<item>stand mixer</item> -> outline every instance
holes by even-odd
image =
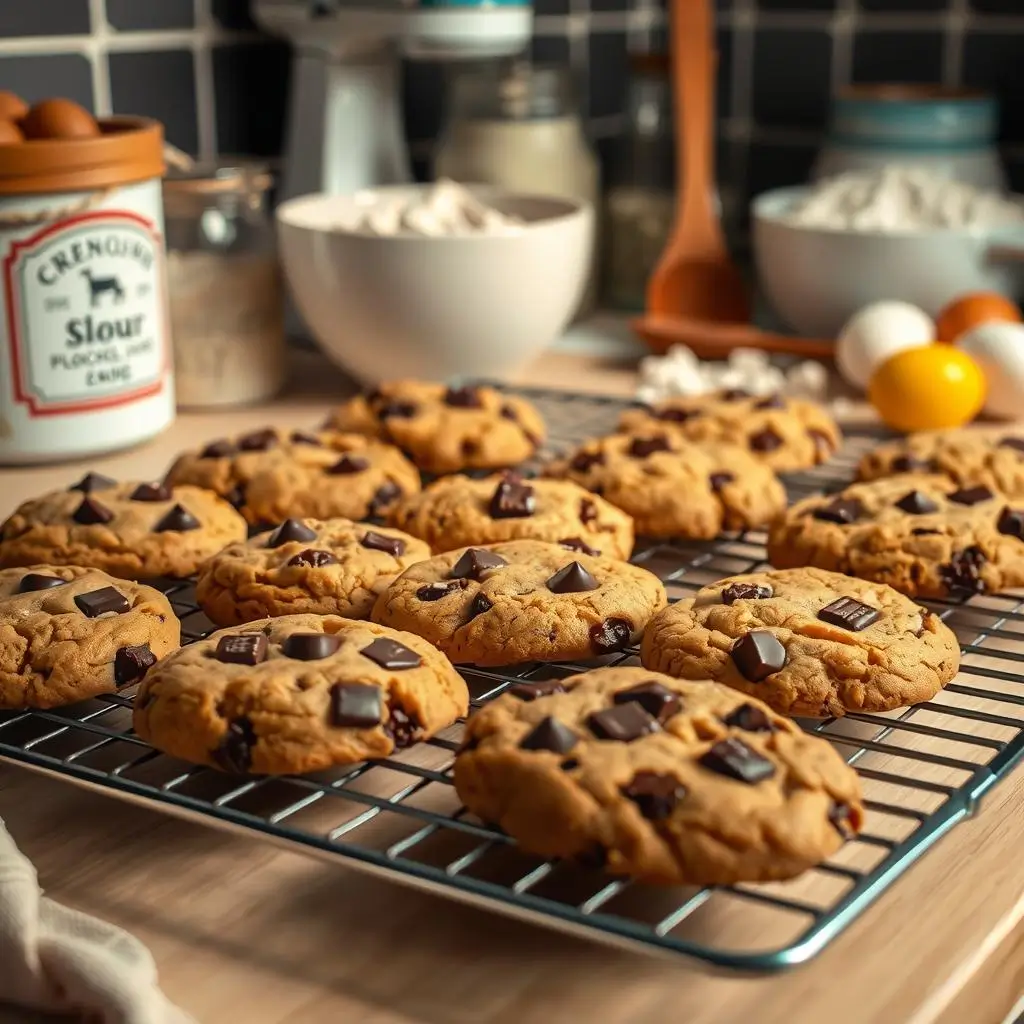
[[[316,192],[344,194],[379,185],[408,183],[412,177],[402,124],[400,68],[401,57],[432,60],[486,60],[519,54],[529,43],[533,13],[528,0],[365,0],[361,3],[339,0],[255,0],[253,13],[264,28],[293,41],[294,53],[285,164],[281,184],[280,199]]]

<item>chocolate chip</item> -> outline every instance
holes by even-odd
[[[105,475],[90,471],[83,476],[79,481],[68,488],[69,491],[80,491],[86,494],[116,487],[117,481]]]
[[[402,555],[405,550],[405,542],[399,538],[387,536],[369,530],[361,540],[361,546],[368,549],[381,551],[396,557]]]
[[[934,468],[931,460],[927,460],[919,458],[910,454],[904,454],[893,459],[890,465],[891,471],[895,473],[922,471],[930,470]]]
[[[581,500],[579,513],[579,517],[583,525],[588,525],[593,522],[598,518],[597,506],[591,499],[585,498]]]
[[[489,511],[492,518],[514,518],[527,517],[534,514],[536,506],[534,489],[529,485],[507,479],[500,482],[491,499],[489,506]]]
[[[572,771],[579,767],[580,761],[575,758],[569,758],[564,760],[559,764],[559,768],[564,771]]]
[[[65,585],[67,581],[57,577],[34,573],[29,573],[21,578],[16,593],[24,593],[42,591]]]
[[[398,499],[402,497],[403,491],[394,481],[386,480],[375,492],[368,506],[368,514],[372,516],[379,516],[384,512]]]
[[[553,717],[547,716],[538,725],[521,740],[519,745],[520,749],[549,751],[559,754],[565,754],[569,752],[577,745],[579,738],[571,729]]]
[[[629,619],[612,617],[590,627],[589,633],[590,643],[593,650],[599,654],[603,654],[620,650],[629,645],[634,625]]]
[[[700,415],[700,411],[695,409],[671,408],[660,409],[654,413],[655,418],[668,422],[684,423]]]
[[[322,441],[316,435],[298,430],[293,430],[289,436],[290,443],[299,444],[311,446],[322,447]]]
[[[391,738],[396,748],[405,748],[415,742],[422,728],[421,724],[413,713],[396,704],[388,704],[389,717],[384,725],[384,730]]]
[[[463,439],[460,445],[460,451],[463,456],[467,458],[473,457],[479,454],[480,450],[480,445],[475,439]]]
[[[247,633],[226,635],[221,637],[214,652],[214,656],[219,662],[253,666],[261,663],[266,659],[268,651],[268,638],[263,632],[251,632]]]
[[[732,388],[723,390],[719,394],[719,398],[726,401],[736,401],[751,397],[750,392],[741,388]]]
[[[78,608],[89,618],[95,618],[112,613],[121,614],[130,610],[130,602],[118,591],[112,587],[107,587],[76,596],[74,600]]]
[[[875,622],[880,618],[881,614],[878,610],[850,597],[841,597],[822,608],[818,613],[818,618],[827,623],[847,629],[854,632],[859,632]]]
[[[503,405],[498,414],[503,418],[510,420],[514,422],[518,422],[518,417],[514,408],[508,405]]]
[[[938,504],[918,490],[912,490],[904,495],[893,504],[908,514],[929,514],[938,510]]]
[[[242,484],[238,484],[229,491],[224,497],[234,508],[239,509],[245,504],[246,498],[246,493],[245,488]]]
[[[332,724],[337,727],[370,728],[380,724],[383,716],[383,702],[379,686],[364,684],[335,684],[330,691],[330,712]]]
[[[379,419],[398,418],[410,418],[416,415],[417,411],[417,406],[411,402],[404,402],[400,400],[390,400],[376,409],[376,413]]]
[[[312,633],[294,633],[287,637],[282,644],[282,655],[295,660],[308,661],[320,660],[328,657],[335,653],[341,646],[342,642],[340,637],[332,634]]]
[[[172,497],[172,490],[164,484],[160,483],[140,483],[133,491],[130,496],[130,500],[145,502],[154,502],[170,500]]]
[[[251,720],[242,715],[228,723],[227,729],[217,749],[210,754],[213,759],[223,770],[240,774],[247,773],[252,765],[252,749],[258,741]]]
[[[768,716],[761,708],[749,703],[745,703],[736,708],[723,719],[725,725],[741,729],[745,731],[760,732],[776,732],[776,727]]]
[[[266,451],[278,445],[278,436],[276,431],[270,427],[257,431],[251,432],[237,439],[237,448],[242,451]]]
[[[401,643],[381,636],[359,652],[385,670],[394,671],[400,671],[412,669],[420,666],[422,662],[421,656]]]
[[[990,499],[994,496],[992,491],[984,486],[975,486],[970,488],[960,489],[955,491],[947,495],[949,500],[964,505],[971,506]]]
[[[573,561],[547,579],[546,584],[548,590],[554,593],[572,593],[592,591],[599,588],[597,580],[577,561]]]
[[[444,403],[452,407],[463,408],[479,408],[483,404],[479,392],[473,387],[464,386],[457,388],[449,388],[444,395]]]
[[[367,470],[370,466],[370,461],[366,458],[356,455],[344,454],[337,462],[327,468],[326,472],[331,475],[349,475]]]
[[[266,548],[276,548],[290,542],[307,542],[315,539],[317,535],[315,530],[308,527],[301,521],[293,518],[288,518],[278,525],[268,537],[265,544]]]
[[[670,775],[647,771],[641,771],[636,773],[631,781],[620,789],[623,795],[636,804],[642,816],[649,820],[658,821],[669,817],[675,808],[686,797],[686,789],[677,779]]]
[[[468,584],[468,579],[458,579],[454,580],[430,583],[420,587],[416,592],[416,597],[423,601],[435,601],[443,598],[456,591],[465,589]]]
[[[510,687],[507,692],[522,701],[531,702],[540,697],[566,692],[562,680],[541,680],[543,681],[518,683]]]
[[[485,572],[489,570],[507,566],[507,561],[493,552],[478,548],[468,548],[454,564],[449,572],[449,579],[467,579],[480,580]]]
[[[1000,533],[1024,540],[1024,511],[1014,510],[1007,507],[1003,509],[997,522],[997,528]]]
[[[730,738],[716,742],[699,760],[700,764],[712,771],[752,785],[773,776],[776,770],[773,764],[738,738]]]
[[[180,504],[175,504],[157,523],[153,528],[154,532],[182,532],[189,531],[199,528],[201,524],[196,517]]]
[[[1010,437],[1006,437],[999,441],[998,447],[1006,447],[1014,449],[1018,451],[1024,452],[1024,438]]]
[[[478,593],[471,601],[469,608],[467,621],[471,620],[493,608],[493,602],[482,593]]]
[[[830,823],[844,839],[849,839],[855,832],[850,820],[852,816],[851,808],[846,804],[838,802],[833,802],[828,813],[828,819]]]
[[[786,403],[784,398],[776,392],[754,403],[753,408],[760,410],[782,409],[786,408]]]
[[[593,556],[597,556],[601,553],[589,545],[579,538],[566,538],[556,542],[562,547],[568,550]]]
[[[837,498],[827,505],[819,507],[812,512],[813,517],[819,520],[845,525],[855,522],[864,513],[864,506],[858,499],[854,498],[849,499]]]
[[[628,689],[616,692],[613,699],[615,704],[636,703],[662,724],[682,709],[682,701],[678,695],[659,682],[653,680],[649,682],[638,684]]]
[[[720,595],[724,604],[731,605],[738,600],[759,600],[768,599],[773,596],[773,590],[771,586],[767,585],[748,583],[737,583],[730,585],[722,590]]]
[[[834,439],[822,430],[815,428],[808,428],[807,433],[813,444],[816,452],[819,456],[826,457],[830,455],[834,449],[835,445]]]
[[[599,451],[593,452],[581,451],[572,458],[569,464],[571,469],[578,472],[588,472],[593,466],[603,465],[605,462],[605,456],[603,452]]]
[[[218,439],[207,444],[200,453],[200,458],[220,458],[232,455],[236,452],[235,446],[225,439]]]
[[[754,630],[737,639],[731,648],[731,657],[741,675],[746,679],[753,682],[762,681],[785,666],[787,659],[786,649],[775,635],[765,630]]]
[[[660,727],[656,719],[645,710],[638,702],[628,702],[611,708],[592,713],[587,717],[587,723],[591,730],[598,738],[630,743],[644,735],[659,731]]]
[[[911,530],[911,534],[916,536],[933,535],[937,535],[941,533],[940,530],[932,528],[915,528]]]
[[[766,453],[776,450],[781,447],[784,442],[782,437],[774,430],[770,427],[766,427],[761,431],[750,436],[748,440],[749,445],[752,450]]]
[[[151,651],[148,643],[135,646],[126,646],[119,649],[115,654],[114,667],[114,677],[115,685],[119,687],[125,686],[135,682],[142,678],[146,672],[157,660]]]
[[[940,567],[939,574],[951,595],[965,596],[985,591],[985,582],[980,576],[980,570],[986,560],[983,551],[978,547],[973,545],[954,553],[949,564]]]
[[[339,563],[337,559],[331,552],[315,549],[305,549],[287,561],[287,566],[317,568]]]
[[[708,479],[709,485],[714,492],[718,492],[725,486],[735,480],[735,476],[730,472],[724,471],[710,474]]]
[[[113,512],[87,495],[71,516],[74,521],[83,525],[96,525],[108,523],[115,517]]]
[[[634,438],[628,447],[628,454],[636,458],[645,458],[657,452],[670,451],[671,447],[669,440],[663,434],[646,438]]]

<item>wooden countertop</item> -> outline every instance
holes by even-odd
[[[586,1019],[614,1024],[686,1021],[690,1024],[997,1024],[1005,1019],[1024,987],[1024,769],[988,793],[977,815],[956,827],[836,942],[810,964],[778,976],[750,979],[712,975],[675,960],[649,958],[566,937],[242,837],[188,823],[0,762],[0,816],[36,867],[48,896],[128,928],[152,949],[166,993],[204,1023],[231,1019],[259,1024],[398,1024],[403,1021],[436,1024],[573,1024]],[[303,356],[310,387],[262,408],[183,416],[169,432],[144,448],[88,463],[89,467],[121,477],[152,477],[181,449],[215,436],[272,422],[288,427],[315,424],[344,391],[345,381]],[[522,374],[522,382],[628,394],[633,384],[625,368],[578,356],[548,355]],[[29,495],[63,484],[79,468],[65,465],[4,471],[0,517]]]

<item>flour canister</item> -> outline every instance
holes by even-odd
[[[101,135],[93,138],[36,140],[0,145],[0,464],[56,461],[121,449],[149,439],[171,424],[175,410],[165,268],[161,182],[164,168],[162,127],[151,120],[121,117],[100,120]]]

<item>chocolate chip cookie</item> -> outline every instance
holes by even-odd
[[[403,380],[381,384],[377,389],[349,400],[335,411],[327,423],[332,428],[379,438],[399,446],[422,470],[433,473],[447,473],[467,469],[496,469],[517,465],[533,455],[545,437],[545,424],[538,411],[524,399],[485,386],[452,388],[433,383]]]
[[[413,566],[396,579],[380,597],[373,610],[373,620],[420,635],[443,651],[453,662],[492,666],[527,662],[587,659],[620,650],[637,641],[650,617],[667,603],[661,581],[647,570],[610,558],[587,555],[537,541],[515,541],[487,546],[450,551]]]
[[[849,712],[880,712],[929,700],[957,674],[960,647],[953,632],[934,614],[888,586],[813,568],[794,568],[732,577],[703,588],[692,598],[681,600],[658,614],[647,626],[641,648],[641,660],[646,668],[689,679],[712,679],[762,700],[779,713],[796,716],[839,717]]]
[[[299,613],[335,614],[357,619],[368,618],[376,597],[401,571],[431,555],[425,542],[389,528],[357,524],[345,519],[318,520],[290,519],[248,541],[230,545],[207,562],[197,580],[197,600],[210,619],[222,627],[262,618]]]
[[[789,509],[771,528],[768,541],[768,558],[777,569],[811,565],[887,584],[912,597],[957,598],[1024,585],[1024,501],[1017,503],[981,485],[963,488],[948,478],[935,475],[906,474],[853,485],[836,494],[806,498]]]
[[[482,819],[499,825],[529,853],[601,863],[611,872],[652,883],[706,885],[787,879],[827,858],[862,827],[863,805],[858,777],[826,740],[806,734],[760,702],[710,681],[683,681],[637,668],[603,668],[556,682],[520,684],[476,713],[467,723],[465,743],[454,765],[454,784],[467,808]]]
[[[390,524],[426,541],[436,553],[460,547],[526,539],[558,543],[574,551],[626,559],[633,549],[634,529],[631,516],[570,480],[524,479],[514,473],[476,479],[459,475],[441,478],[426,487],[421,494],[401,502],[390,515]]]
[[[421,484],[418,472],[396,448],[355,434],[341,434],[328,431],[309,432],[266,429],[227,440],[214,440],[198,451],[182,454],[170,469],[166,479],[173,484],[187,483],[206,488],[228,499],[253,526],[271,526],[288,517],[345,518],[356,520],[384,516],[402,496],[418,493]]]
[[[71,566],[34,565],[28,568],[0,569],[0,709],[47,708],[69,704],[136,683],[160,659],[179,646],[179,623],[166,597],[150,587],[113,578],[97,570]]]
[[[1011,498],[1024,498],[1024,429],[1005,427],[976,427],[954,430],[923,432],[880,445],[863,457],[857,470],[861,480],[870,480],[908,472],[939,473],[952,479],[962,488],[981,486],[1000,492]]]
[[[724,530],[742,530],[764,526],[786,507],[785,489],[770,468],[736,445],[693,443],[674,433],[659,431],[644,435],[615,435],[586,442],[566,458],[548,465],[546,475],[571,479],[628,513],[634,520],[636,532],[643,536],[712,539]]]
[[[370,623],[352,621],[337,616],[289,615],[222,630],[173,654],[147,676],[135,699],[134,725],[139,736],[162,751],[192,763],[212,766],[233,773],[284,774],[308,772],[385,756],[439,732],[468,711],[467,684],[444,657],[419,638]]]
[[[193,575],[202,563],[226,545],[246,538],[246,524],[240,515],[225,501],[209,491],[190,486],[172,486],[143,482],[121,482],[90,472],[69,488],[24,502],[0,527],[0,567],[40,564],[79,565],[100,569],[120,578],[136,579],[162,576],[183,577]]]
[[[841,434],[833,419],[823,407],[807,400],[774,395],[758,397],[733,389],[701,395],[673,398],[652,407],[627,410],[620,419],[620,431],[647,436],[672,430],[695,442],[725,442],[740,446],[778,472],[806,469],[829,459],[841,443]]]

